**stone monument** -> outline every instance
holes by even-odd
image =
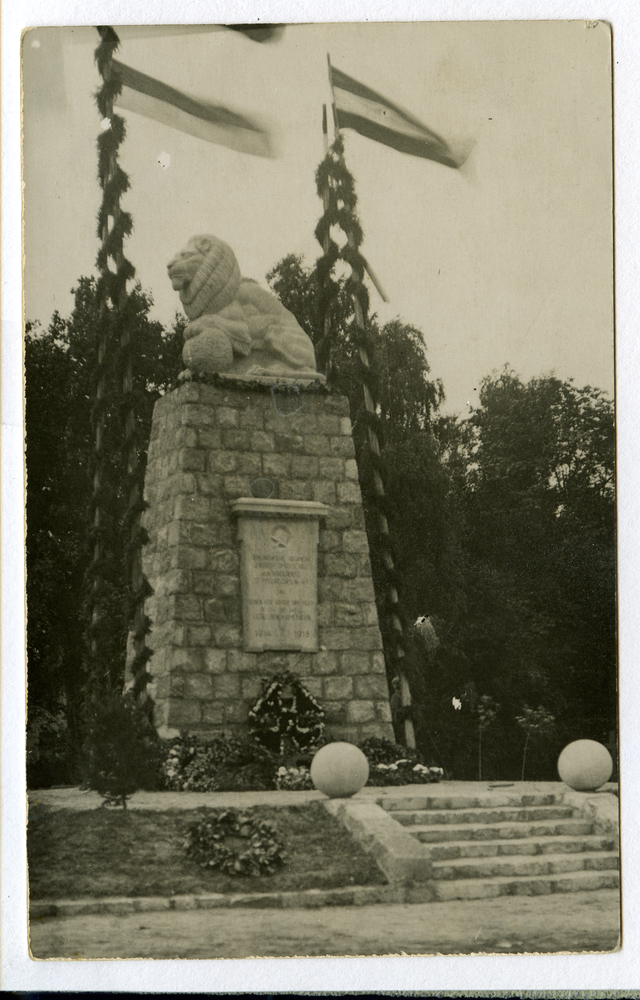
[[[371,735],[393,739],[389,698],[347,399],[332,393],[316,370],[313,345],[292,315],[271,294],[242,278],[232,249],[212,236],[195,237],[167,268],[191,322],[186,326],[183,359],[188,368],[181,385],[156,401],[144,484],[148,509],[142,517],[150,539],[143,551],[143,569],[154,592],[145,605],[153,626],[148,641],[154,653],[150,664],[157,730],[164,737],[187,731],[212,735],[245,733],[248,711],[262,691],[261,680],[287,669],[295,673],[326,710],[326,731],[336,738],[356,742]]]

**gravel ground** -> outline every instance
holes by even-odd
[[[77,917],[35,919],[31,926],[31,948],[34,959],[104,959],[117,958],[196,959],[313,956],[430,955],[506,954],[611,951],[618,947],[620,928],[620,895],[615,889],[532,897],[514,897],[441,903],[332,907],[311,910],[279,909],[238,909],[155,912],[122,916],[84,915]],[[129,804],[132,809],[185,809],[202,807],[247,807],[260,804],[286,805],[325,798],[316,791],[302,792],[183,793],[136,793]],[[67,788],[31,792],[29,798],[55,808],[94,809],[101,805],[98,794]],[[562,793],[573,806],[582,807],[589,798],[597,805],[599,796],[572,792],[560,782],[515,783],[490,790],[497,798],[528,793]],[[488,783],[444,782],[428,786],[428,794],[443,797],[490,792]],[[421,785],[410,788],[364,788],[357,797],[374,801],[382,795],[391,799],[426,790]]]
[[[620,928],[620,902],[617,890],[597,891],[534,897],[515,897],[447,903],[383,905],[356,907],[329,907],[318,910],[264,910],[178,911],[120,916],[86,916],[35,920],[31,927],[32,958],[107,959],[111,958],[200,959],[258,957],[412,955],[495,953],[503,954],[612,951],[618,947]]]

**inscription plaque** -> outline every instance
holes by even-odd
[[[282,650],[317,651],[317,549],[319,533],[319,520],[328,510],[326,505],[314,502],[242,498],[231,505],[238,518],[238,534],[241,544],[241,581],[244,648],[248,651]]]

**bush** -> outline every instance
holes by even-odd
[[[163,742],[161,770],[163,789],[177,791],[229,791],[282,789],[287,790],[309,790],[314,788],[309,771],[309,766],[312,754],[298,754],[296,760],[273,753],[254,741],[223,736],[205,740],[192,736],[185,735]],[[370,738],[358,745],[369,759],[370,771],[368,785],[380,787],[391,785],[425,784],[440,781],[443,769],[426,764],[418,752],[379,738]]]
[[[421,754],[416,751],[381,738],[371,737],[358,745],[369,761],[370,771],[367,785],[378,787],[399,785],[435,783],[443,777],[443,769],[425,763]]]
[[[72,782],[73,775],[71,745],[65,713],[61,708],[55,713],[39,706],[30,713],[27,728],[27,786],[31,789],[50,787],[55,784],[67,784]]]
[[[248,813],[230,809],[214,813],[190,827],[183,846],[186,854],[202,867],[216,869],[231,875],[255,876],[270,874],[284,861],[283,844],[278,838],[275,828],[269,823],[253,819]]]
[[[103,796],[105,805],[121,805],[126,808],[126,799],[138,789],[155,790],[160,786],[160,768],[161,758],[160,743],[146,708],[135,701],[132,695],[113,692],[106,695],[90,712],[89,725],[89,735],[84,745],[83,760],[84,786],[99,792]]]
[[[276,788],[276,770],[279,758],[256,742],[223,736],[205,740],[192,736],[183,735],[164,742],[162,753],[163,758],[161,766],[164,789],[178,791],[216,791],[267,790]]]

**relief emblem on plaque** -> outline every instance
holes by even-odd
[[[287,547],[289,543],[290,535],[285,527],[280,526],[273,531],[270,536],[271,541],[276,548],[280,548],[282,549]]]

